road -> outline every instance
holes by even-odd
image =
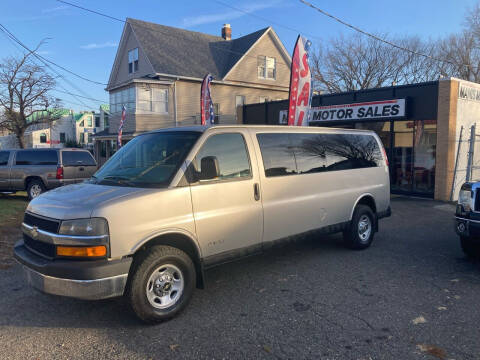
[[[153,326],[146,326],[138,322],[122,299],[89,302],[41,294],[26,286],[19,265],[0,271],[0,329],[1,359],[173,359],[196,358],[220,359],[249,358],[285,359],[480,359],[480,264],[464,258],[453,230],[453,205],[433,201],[396,197],[392,201],[393,216],[382,221],[372,247],[364,251],[354,251],[342,248],[340,235],[315,237],[207,271],[207,289],[197,291],[185,311],[169,322]]]

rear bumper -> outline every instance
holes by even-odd
[[[89,300],[93,300],[109,298],[123,295],[127,280],[132,258],[127,258],[116,260],[95,260],[91,261],[65,260],[48,260],[29,251],[24,245],[22,240],[16,244],[14,251],[14,257],[23,267],[28,282],[35,288],[46,293],[57,295]]]

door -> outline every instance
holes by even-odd
[[[261,201],[257,166],[253,166],[255,159],[248,155],[253,147],[247,131],[216,133],[208,137],[201,147],[192,163],[196,171],[201,172],[201,159],[210,156],[217,157],[220,174],[216,179],[201,181],[191,184],[191,191],[193,208],[197,237],[200,244],[206,265],[227,260],[240,255],[258,251],[261,246],[263,227],[263,211]]]
[[[88,151],[80,150],[67,150],[62,152],[62,164],[64,168],[64,178],[66,183],[73,182],[80,182],[86,179],[91,177],[95,172],[97,168],[96,163],[92,155]]]
[[[9,161],[10,151],[0,151],[0,190],[9,190],[10,188],[10,170]]]

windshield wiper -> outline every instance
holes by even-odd
[[[134,182],[130,181],[130,179],[126,177],[122,176],[121,176],[109,175],[111,176],[106,176],[100,180],[100,182],[104,180],[109,181],[115,181],[118,183],[123,185],[136,186]]]

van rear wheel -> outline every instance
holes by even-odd
[[[42,181],[37,179],[36,179],[29,181],[27,187],[27,193],[29,200],[31,200],[35,198],[45,191],[45,187]]]
[[[190,257],[182,251],[176,248],[168,246],[154,246],[140,259],[136,259],[137,263],[136,267],[131,275],[132,277],[128,287],[127,292],[130,304],[136,315],[143,321],[149,323],[158,323],[169,319],[174,316],[184,308],[188,303],[194,291],[196,275],[194,265]]]
[[[355,209],[352,219],[348,227],[344,232],[344,240],[347,247],[358,250],[368,248],[372,243],[375,231],[375,215],[369,206],[363,205],[358,205]]]

